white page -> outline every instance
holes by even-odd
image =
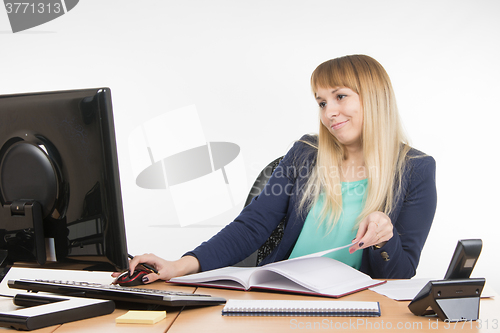
[[[332,252],[333,252],[349,247],[358,243],[360,241],[356,241],[358,242],[351,243],[335,248],[327,250],[314,253],[298,257],[290,259],[288,259],[289,261],[294,260],[309,258],[314,257],[320,257]]]
[[[333,291],[332,288],[335,288],[335,293],[344,294],[347,290],[343,287],[347,285],[358,284],[363,287],[373,285],[374,281],[367,275],[345,264],[330,258],[324,257],[317,257],[306,260],[294,261],[290,260],[269,264],[263,267],[264,269],[275,272],[313,291],[321,293],[325,290]],[[258,272],[252,276],[251,285],[259,285],[259,274]]]
[[[287,279],[276,273],[268,271],[263,271],[258,273],[259,279],[259,288],[269,289],[272,290],[276,290],[293,291],[301,293],[317,293],[309,289],[288,279]]]
[[[259,268],[251,267],[225,267],[223,268],[217,269],[184,276],[180,277],[176,277],[169,280],[170,282],[189,283],[205,283],[214,281],[225,280],[235,280],[239,282],[245,289],[249,289],[248,281],[252,272]],[[222,281],[220,285],[224,285]]]

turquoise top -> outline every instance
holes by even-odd
[[[357,221],[357,219],[363,208],[364,204],[365,194],[368,184],[368,180],[364,179],[358,181],[341,183],[342,199],[342,213],[338,222],[329,234],[326,222],[318,226],[321,209],[324,203],[324,193],[321,194],[317,202],[311,209],[307,216],[302,230],[289,258],[293,258],[338,247],[350,244],[355,237],[358,230],[353,228]],[[326,256],[335,259],[353,267],[359,269],[361,265],[362,251],[357,251],[352,254],[349,253],[348,248],[343,249],[324,255]]]

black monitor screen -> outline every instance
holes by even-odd
[[[110,89],[109,88],[33,93],[0,96],[0,198],[2,206],[0,216],[0,250],[7,263],[22,261],[37,262],[42,265],[46,263],[47,256],[46,247],[53,248],[58,262],[99,264],[96,269],[122,270],[128,267],[127,251]]]

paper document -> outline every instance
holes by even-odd
[[[412,279],[395,280],[389,281],[386,284],[375,287],[369,289],[382,295],[386,296],[395,300],[412,300],[418,293],[427,283],[430,279],[423,279],[416,278]]]
[[[387,281],[387,283],[374,287],[368,288],[371,290],[395,300],[400,301],[411,301],[419,292],[431,279],[423,278],[414,278],[412,279],[407,279]],[[487,285],[485,285],[481,294],[481,298],[495,297],[495,292]]]

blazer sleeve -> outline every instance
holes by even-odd
[[[193,250],[185,254],[197,257],[202,271],[233,265],[244,259],[255,251],[266,241],[282,219],[286,216],[291,195],[293,191],[296,174],[294,164],[296,158],[304,148],[304,142],[297,141],[285,156],[273,173],[261,193],[252,200],[233,221],[214,236]]]
[[[393,231],[393,236],[384,246],[379,249],[368,248],[364,250],[361,269],[374,278],[410,278],[415,275],[421,252],[431,227],[437,204],[437,195],[435,178],[436,162],[431,156],[410,158],[405,176],[406,186],[406,192],[399,197],[399,201],[396,205],[397,209],[391,219],[394,226]]]

